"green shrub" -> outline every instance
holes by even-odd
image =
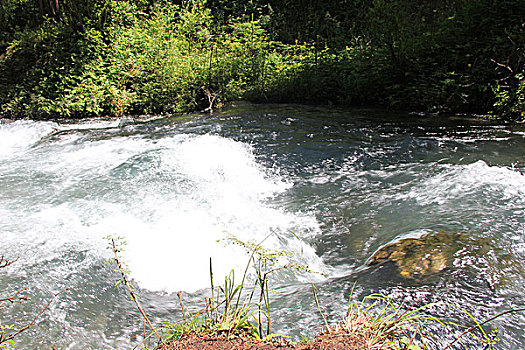
[[[494,104],[494,109],[493,113],[506,119],[519,120],[525,120],[525,70],[520,73],[515,75],[511,84],[506,86],[498,85],[494,86],[493,90],[496,96],[496,101]]]
[[[349,105],[371,104],[400,109],[485,113],[490,110],[506,119],[520,117],[522,112],[522,79],[518,73],[523,71],[524,30],[521,19],[519,0],[492,0],[419,3],[409,0],[395,1],[375,0],[329,1],[321,3],[299,2],[288,8],[280,2],[238,0],[227,4],[222,0],[186,0],[177,5],[167,1],[145,0],[110,1],[104,0],[59,1],[60,11],[54,12],[27,0],[5,0],[0,7],[1,30],[0,37],[0,114],[4,116],[40,118],[58,116],[66,117],[178,112],[209,109],[230,100],[243,99],[259,101],[342,104]],[[303,10],[301,17],[295,14],[298,8]]]

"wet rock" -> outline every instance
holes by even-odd
[[[418,237],[409,237],[397,239],[381,247],[367,260],[366,264],[371,266],[391,262],[397,266],[400,275],[406,278],[425,275],[434,274],[442,271],[452,263],[454,254],[457,250],[456,244],[454,244],[459,233],[452,233],[443,231],[433,235],[425,234]]]
[[[134,125],[135,123],[134,119],[132,118],[123,117],[118,120],[118,126],[119,128],[123,128],[130,125]]]

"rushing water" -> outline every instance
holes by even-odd
[[[30,321],[56,293],[68,287],[37,320],[36,325],[19,337],[18,348],[99,349],[131,349],[139,344],[142,327],[139,314],[123,288],[114,288],[119,276],[109,262],[108,234],[125,240],[123,258],[139,288],[142,303],[156,321],[181,319],[176,293],[181,290],[189,308],[200,308],[209,284],[209,261],[211,256],[217,282],[234,267],[239,277],[249,256],[240,248],[227,243],[227,237],[263,242],[267,247],[295,252],[293,260],[326,275],[278,274],[271,283],[279,293],[272,295],[274,332],[312,336],[321,329],[322,321],[312,296],[311,282],[316,282],[321,305],[330,322],[336,322],[345,312],[355,283],[354,301],[377,291],[408,305],[444,301],[466,309],[480,320],[512,308],[525,307],[525,126],[505,125],[469,117],[441,117],[383,113],[370,110],[344,111],[295,106],[238,106],[210,115],[150,120],[119,128],[117,122],[64,123],[25,121],[0,124],[0,255],[20,259],[0,273],[1,296],[26,287],[33,301],[10,306],[0,314],[2,324]],[[402,276],[393,264],[366,266],[367,259],[380,247],[404,236],[433,237],[451,254],[449,266],[440,272]],[[525,314],[515,312],[490,323],[490,328],[499,328],[501,349],[521,349],[525,341]],[[452,306],[431,309],[435,316],[472,325],[467,315]],[[437,347],[446,344],[453,336],[436,327]]]

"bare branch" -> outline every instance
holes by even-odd
[[[65,291],[70,289],[68,288],[67,288],[55,294],[54,295],[48,302],[44,308],[33,318],[33,320],[23,327],[19,329],[14,333],[8,336],[2,337],[0,340],[0,344],[12,340],[21,333],[26,330],[33,326],[38,318],[41,316],[50,305],[56,297],[57,297]]]
[[[26,291],[26,289],[21,289],[16,291],[13,295],[5,298],[0,298],[0,309],[4,308],[6,307],[2,305],[6,302],[15,303],[22,303],[23,301],[27,301],[31,300],[31,298],[25,295],[19,295],[22,293]]]
[[[0,268],[4,268],[8,266],[9,266],[14,263],[19,259],[18,257],[14,260],[9,260],[4,257],[5,256],[0,256]]]
[[[500,63],[494,60],[495,59],[490,59],[492,62],[499,66],[507,69],[512,73],[514,73],[513,69],[507,64],[508,65]]]
[[[112,237],[111,241],[114,254],[114,259],[118,267],[119,272],[120,272],[122,277],[122,281],[125,285],[139,311],[143,317],[143,321],[145,321],[160,341],[165,344],[162,338],[158,333],[141,306],[140,305],[138,300],[136,296],[131,287],[118,256],[119,251],[116,246],[114,239]]]

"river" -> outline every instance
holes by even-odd
[[[1,310],[1,324],[29,322],[56,293],[69,288],[53,301],[34,326],[19,336],[17,348],[98,349],[131,349],[141,344],[142,325],[138,311],[122,286],[114,286],[119,279],[108,246],[108,236],[116,237],[123,248],[122,259],[128,266],[142,304],[156,323],[182,318],[177,295],[180,290],[189,310],[201,308],[210,283],[209,262],[212,258],[216,284],[233,268],[239,281],[249,255],[239,247],[228,243],[228,237],[255,242],[263,241],[269,249],[283,249],[293,253],[289,260],[309,266],[316,274],[277,273],[271,278],[273,331],[298,336],[315,336],[324,324],[313,299],[311,283],[316,285],[321,308],[332,324],[345,314],[351,294],[354,302],[371,293],[382,293],[405,305],[445,302],[455,305],[431,308],[432,315],[471,326],[473,321],[457,307],[464,308],[481,321],[508,309],[525,307],[525,125],[490,121],[470,116],[435,116],[361,109],[346,110],[288,105],[236,105],[209,115],[176,116],[143,120],[120,128],[118,121],[55,122],[26,120],[0,123],[0,254],[19,261],[0,271],[0,297],[24,287],[33,300]],[[392,263],[369,266],[365,263],[377,249],[404,237],[417,237],[448,253],[446,265],[436,271],[406,271]],[[488,329],[499,329],[500,349],[521,349],[525,341],[525,314],[513,312],[490,323]],[[435,325],[436,348],[451,341],[454,335]],[[466,340],[467,348],[477,348]]]

